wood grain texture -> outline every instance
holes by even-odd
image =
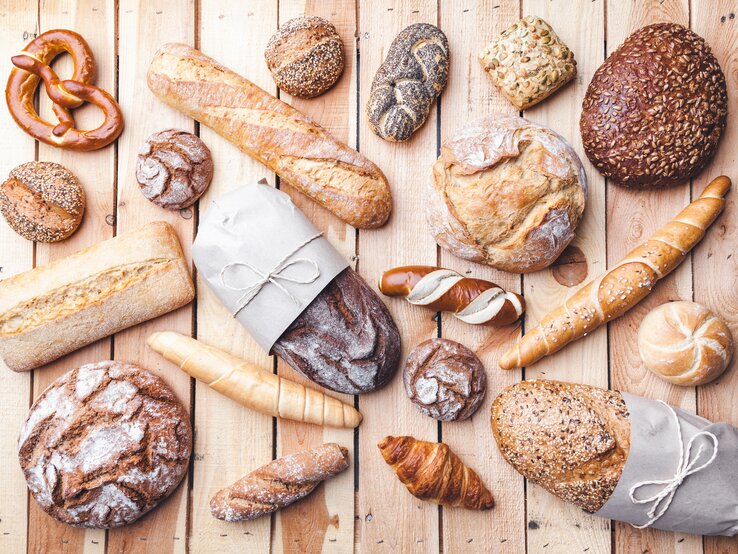
[[[695,250],[693,257],[694,300],[708,307],[726,321],[734,337],[738,337],[738,253],[736,249],[738,230],[738,205],[735,188],[738,184],[738,163],[733,146],[738,136],[735,120],[738,109],[738,18],[738,6],[734,0],[713,1],[707,0],[693,0],[691,4],[692,29],[706,40],[711,47],[725,74],[728,87],[729,122],[715,158],[694,181],[693,197],[697,197],[712,178],[721,174],[728,175],[733,181],[733,189],[728,195],[725,211],[712,227],[703,245]],[[725,421],[738,426],[738,374],[735,361],[738,356],[734,353],[733,362],[719,380],[698,388],[698,412],[702,416],[715,421]],[[725,554],[736,551],[736,539],[724,537],[704,537],[704,554]]]
[[[692,294],[690,255],[674,273],[659,283],[645,300],[609,326],[611,377],[612,388],[662,400],[691,411],[696,409],[694,388],[676,387],[668,384],[646,370],[640,361],[636,341],[638,326],[643,317],[654,307],[669,300],[690,299]],[[608,264],[614,265],[633,247],[647,239],[649,235],[676,215],[690,200],[689,184],[685,183],[671,188],[649,191],[629,190],[608,182],[608,233],[607,242]],[[627,36],[639,28],[656,22],[670,21],[689,26],[689,6],[687,0],[649,0],[636,3],[611,1],[607,4],[607,33],[608,55],[623,42]],[[681,535],[654,530],[639,531],[629,525],[618,523],[615,528],[616,551],[622,553],[647,550],[655,552],[702,552],[700,537]]]
[[[216,492],[272,459],[273,418],[243,407],[197,381],[195,392],[195,441],[190,516],[190,552],[267,552],[270,547],[271,521],[268,516],[251,522],[229,523],[214,518],[210,513],[209,500]],[[224,0],[204,0],[200,4],[199,48],[212,57],[272,93],[276,91],[268,71],[257,55],[277,25],[277,3],[270,0],[251,2],[246,4]],[[262,350],[239,323],[234,320],[202,280],[198,278],[197,338],[271,371],[274,363],[273,358]],[[230,191],[265,177],[274,184],[274,175],[261,164],[240,152],[236,146],[205,126],[200,126],[200,137],[211,149],[215,167],[214,178],[208,190],[199,202],[201,219],[213,201]]]
[[[17,460],[18,430],[25,420],[29,405],[32,383],[30,372],[17,373],[10,370],[0,361],[0,401],[4,424],[0,429],[0,519],[0,550],[7,552],[25,552],[27,547],[28,513],[28,500],[26,482]],[[37,0],[19,0],[7,3],[0,10],[0,60],[2,64],[2,77],[6,78],[11,66],[9,58],[23,48],[38,32]],[[0,126],[4,130],[0,135],[0,178],[4,181],[9,172],[17,165],[35,159],[35,141],[15,124],[8,110],[3,108],[0,112]],[[34,245],[14,232],[7,224],[4,218],[0,217],[0,281],[32,268],[34,260]]]
[[[149,1],[123,0],[119,5],[119,88],[120,104],[126,118],[126,129],[118,141],[117,204],[116,226],[117,234],[132,230],[150,221],[161,220],[169,222],[175,229],[189,262],[195,219],[193,210],[180,212],[161,209],[144,198],[135,179],[135,167],[138,150],[150,133],[170,128],[194,131],[193,121],[166,107],[146,87],[146,74],[150,60],[161,45],[167,42],[194,44],[194,2],[161,0]],[[174,493],[156,509],[131,526],[109,531],[108,552],[184,552],[186,548],[186,529],[189,477],[186,477]],[[145,341],[150,332],[169,330],[191,335],[193,322],[193,307],[189,305],[164,316],[119,333],[115,336],[114,355],[117,360],[133,361],[160,376],[172,389],[190,414],[191,381],[188,376],[147,347]]]
[[[576,231],[577,237],[570,245],[582,252],[586,265],[586,276],[582,280],[581,286],[606,269],[605,202],[604,179],[588,161],[582,147],[579,126],[582,99],[592,76],[604,59],[604,3],[579,0],[571,4],[571,10],[562,10],[544,0],[523,0],[523,15],[535,14],[545,19],[574,53],[578,72],[576,78],[552,96],[524,113],[527,119],[545,125],[562,135],[574,148],[584,164],[588,180],[588,196],[584,216]],[[610,552],[610,521],[589,515],[578,508],[555,498],[540,487],[529,482],[527,502],[528,531],[527,542],[529,551],[567,552],[572,550],[602,552]],[[582,383],[606,388],[608,384],[607,330],[603,327],[552,356],[545,358],[525,370],[526,379],[547,378]],[[550,269],[523,276],[528,315],[525,324],[527,330],[536,326],[544,315],[576,292],[580,285],[568,286],[560,283]]]
[[[354,430],[326,428],[292,421],[277,419],[277,457],[315,447],[326,442],[335,442],[349,449],[351,465],[347,470],[327,481],[305,499],[276,513],[272,545],[272,552],[333,552],[338,553],[349,552],[353,549],[354,533]],[[354,0],[280,0],[279,5],[279,26],[283,25],[290,19],[304,15],[316,15],[328,20],[335,25],[343,43],[345,54],[345,69],[338,82],[324,94],[310,100],[298,99],[280,91],[280,98],[318,122],[339,140],[356,148],[357,83],[356,62],[356,5]],[[280,187],[292,197],[295,203],[347,260],[355,260],[356,248],[356,231],[337,217],[282,181]],[[319,387],[282,360],[278,360],[278,372],[282,376],[315,388]],[[353,397],[329,391],[330,395],[353,405]],[[266,40],[257,51],[263,52]]]
[[[395,36],[409,24],[417,22],[437,23],[436,2],[399,1],[360,2],[360,98],[359,144],[361,152],[380,166],[389,181],[393,196],[393,211],[388,223],[381,229],[359,233],[359,273],[370,283],[376,283],[381,273],[390,267],[413,264],[433,265],[437,261],[436,245],[425,223],[422,193],[423,181],[431,178],[431,168],[436,156],[437,108],[434,104],[426,123],[405,143],[388,143],[373,134],[368,127],[364,110],[373,78]],[[356,551],[376,553],[401,551],[436,552],[439,547],[438,506],[415,499],[396,478],[379,453],[377,443],[387,434],[410,434],[419,439],[437,441],[437,422],[421,414],[405,395],[400,369],[389,385],[380,391],[360,397],[359,407],[365,417],[359,435],[359,478]],[[431,312],[414,308],[401,299],[385,299],[400,330],[404,360],[408,351],[420,342],[437,335],[437,324]]]
[[[442,513],[443,547],[447,552],[479,551],[487,548],[509,552],[523,552],[525,548],[525,492],[523,479],[500,455],[491,432],[489,419],[492,401],[503,388],[520,380],[523,371],[503,371],[498,368],[498,357],[520,336],[521,324],[498,329],[466,324],[447,314],[442,314],[441,336],[460,342],[474,351],[486,368],[488,380],[486,399],[473,417],[465,421],[442,424],[442,438],[462,460],[476,471],[495,496],[495,506],[491,512],[472,512],[460,509],[444,509]],[[441,141],[467,122],[496,112],[517,113],[514,107],[505,99],[485,73],[478,59],[478,54],[489,41],[519,18],[519,0],[500,1],[495,0],[441,2],[440,26],[448,38],[451,54],[449,82],[440,100],[440,119]],[[510,291],[520,292],[521,280],[519,276],[460,259],[440,248],[438,265],[456,270],[462,274],[490,280]],[[422,181],[423,188],[430,184]]]
[[[110,146],[94,152],[76,152],[38,143],[38,160],[57,162],[69,169],[78,177],[85,190],[87,206],[82,224],[70,238],[55,244],[37,244],[35,265],[39,266],[64,257],[113,236],[113,229],[105,220],[105,215],[113,212],[114,192],[115,150]],[[115,7],[113,1],[106,2],[62,0],[50,0],[39,3],[40,32],[56,28],[73,28],[84,36],[93,52],[97,68],[96,85],[110,92],[115,90],[115,55],[114,42],[110,39],[114,34]],[[101,530],[88,530],[76,529],[55,521],[47,515],[31,499],[29,509],[29,550],[34,552],[46,549],[64,552],[103,552],[105,547],[105,532]],[[33,397],[37,398],[55,379],[72,369],[86,363],[110,359],[111,339],[105,338],[34,371]],[[95,108],[88,104],[75,111],[76,124],[79,128],[92,127],[99,119]],[[39,96],[39,113],[50,122],[56,117],[51,110],[51,103],[44,93]],[[71,56],[62,56],[53,66],[60,76],[70,75],[72,70]]]

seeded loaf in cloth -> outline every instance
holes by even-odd
[[[188,303],[194,298],[194,286],[175,231],[166,222],[152,222],[138,229],[99,243],[74,255],[15,276],[0,282],[0,361],[16,372],[29,370],[45,364],[86,345],[131,326],[164,314]]]

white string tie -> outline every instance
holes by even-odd
[[[226,264],[220,271],[220,281],[222,286],[237,291],[244,291],[238,299],[238,309],[231,315],[235,317],[255,298],[266,284],[270,282],[274,285],[295,303],[299,305],[299,300],[287,290],[279,281],[301,284],[311,284],[319,278],[320,272],[318,265],[315,261],[308,258],[297,258],[290,260],[292,256],[305,246],[322,235],[322,233],[318,233],[305,240],[286,255],[267,273],[247,262],[237,261]],[[228,269],[239,266],[246,267],[259,277],[257,281],[245,287],[233,286],[225,282],[225,274]],[[313,268],[313,272],[310,276],[303,278],[292,278],[281,274],[285,269],[304,262]]]
[[[637,530],[649,527],[664,515],[668,509],[674,497],[677,490],[687,477],[705,469],[713,463],[718,453],[719,441],[713,433],[706,431],[700,431],[691,437],[685,451],[679,418],[673,408],[664,402],[660,401],[670,410],[676,421],[680,455],[679,464],[675,475],[671,479],[643,481],[636,483],[630,488],[629,495],[632,502],[636,504],[644,504],[653,503],[646,515],[651,519],[643,525],[633,525]],[[705,444],[700,445],[695,456],[691,459],[691,453],[694,442],[700,435],[709,438],[713,445],[713,452],[711,457],[705,462],[697,466],[699,460],[705,450]],[[635,493],[639,488],[653,485],[664,485],[663,489],[655,495],[642,499],[637,499]]]

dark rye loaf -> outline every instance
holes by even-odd
[[[271,350],[293,367],[315,382],[331,390],[349,394],[356,394],[370,392],[385,385],[391,378],[398,366],[400,357],[400,337],[399,332],[388,310],[378,296],[353,269],[348,268],[338,275],[311,303],[279,338]]]
[[[705,40],[679,24],[662,23],[643,27],[634,33],[611,55],[595,73],[584,98],[580,126],[584,148],[589,159],[603,175],[622,185],[645,188],[683,183],[696,174],[714,154],[726,124],[727,112],[727,94],[725,76]]]
[[[497,444],[506,461],[525,477],[562,499],[572,503],[589,512],[596,512],[605,504],[620,479],[630,448],[630,421],[627,407],[620,393],[590,386],[542,380],[520,382],[504,390],[493,402],[491,424]]]
[[[174,490],[187,472],[192,445],[192,432],[188,414],[162,379],[135,365],[113,361],[103,361],[84,365],[65,374],[52,383],[34,403],[21,430],[19,440],[19,459],[30,491],[43,510],[59,521],[75,526],[93,528],[112,528],[132,523],[149,511]]]

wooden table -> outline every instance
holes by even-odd
[[[179,41],[194,45],[274,94],[278,93],[263,60],[264,45],[280,23],[304,13],[320,15],[336,24],[347,50],[347,67],[338,84],[324,96],[308,101],[280,95],[380,165],[392,185],[395,213],[381,230],[357,232],[285,185],[296,202],[371,284],[386,267],[414,263],[438,264],[491,279],[525,295],[528,305],[527,327],[572,292],[579,272],[594,276],[672,217],[718,173],[738,177],[735,114],[715,159],[693,182],[664,191],[634,192],[608,184],[583,156],[578,129],[581,100],[593,73],[607,55],[635,29],[660,20],[686,24],[708,41],[727,75],[731,113],[738,113],[738,3],[734,0],[450,0],[429,1],[353,0],[0,0],[0,60],[3,76],[10,70],[9,57],[39,32],[54,28],[74,29],[88,39],[98,63],[98,85],[118,96],[127,125],[116,145],[91,153],[76,153],[36,143],[13,123],[4,104],[0,109],[0,177],[18,164],[35,159],[62,163],[80,176],[89,200],[83,227],[71,238],[54,246],[26,242],[0,221],[0,279],[41,265],[154,219],[173,223],[187,252],[195,234],[199,212],[226,191],[264,177],[276,185],[276,176],[206,128],[162,105],[147,89],[144,75],[154,52],[164,42]],[[621,389],[660,399],[708,417],[738,424],[738,371],[730,371],[715,383],[698,389],[671,387],[643,370],[635,343],[637,324],[649,309],[670,299],[701,301],[727,319],[738,337],[737,192],[730,193],[725,213],[686,261],[644,303],[619,320],[527,370],[504,372],[497,367],[497,356],[520,335],[520,327],[499,331],[478,329],[393,300],[387,302],[401,330],[404,350],[439,333],[474,348],[488,368],[489,388],[484,407],[470,421],[442,425],[422,415],[406,398],[399,376],[383,391],[354,399],[366,418],[359,431],[326,429],[277,420],[244,409],[190,378],[146,348],[143,338],[153,330],[174,329],[192,335],[296,379],[306,381],[284,363],[264,355],[200,282],[197,303],[99,342],[32,373],[0,372],[0,551],[69,553],[168,552],[461,552],[716,553],[738,552],[737,541],[639,530],[588,515],[527,483],[502,460],[491,436],[488,419],[490,403],[500,389],[523,378],[547,377]],[[571,259],[560,265],[558,281],[550,269],[522,277],[468,263],[438,249],[424,222],[424,193],[442,138],[465,121],[496,111],[515,112],[483,73],[476,56],[485,43],[524,14],[537,14],[547,20],[575,53],[579,72],[575,82],[523,115],[557,130],[576,147],[587,169],[591,194]],[[190,411],[196,432],[191,474],[168,501],[133,526],[109,531],[75,529],[54,522],[29,498],[16,456],[17,435],[31,401],[55,378],[79,364],[108,358],[135,361],[163,376]],[[363,110],[372,78],[395,34],[412,22],[437,23],[449,39],[452,57],[449,84],[423,128],[406,144],[385,143],[369,131]],[[208,501],[214,491],[274,457],[324,442],[337,441],[351,450],[353,467],[303,501],[267,519],[228,525],[209,516]],[[444,440],[481,475],[497,497],[495,510],[483,514],[437,507],[412,498],[387,468],[375,445],[385,434],[411,434],[427,440]],[[156,208],[142,197],[133,175],[137,150],[150,133],[172,126],[198,132],[214,153],[216,176],[197,209],[170,212]],[[90,125],[97,121],[93,108],[78,109],[78,122]],[[56,64],[62,74],[70,72],[69,58]],[[49,101],[41,98],[41,112],[50,117]]]

